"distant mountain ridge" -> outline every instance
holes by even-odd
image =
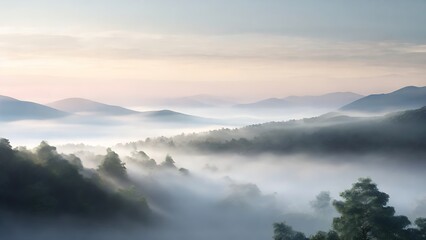
[[[337,113],[329,113],[318,117],[298,120],[292,120],[284,122],[271,122],[232,129],[226,128],[195,134],[179,135],[168,138],[159,138],[136,142],[137,147],[153,147],[177,151],[185,151],[224,153],[234,153],[251,155],[255,154],[276,153],[285,154],[304,153],[315,154],[330,153],[335,154],[362,153],[399,154],[406,153],[410,154],[417,153],[423,156],[426,152],[426,106],[420,109],[397,112],[385,116],[365,117],[351,117]]]
[[[57,101],[47,104],[47,106],[63,111],[71,113],[92,113],[112,115],[123,115],[138,114],[139,112],[118,106],[106,104],[86,99],[80,98],[68,98],[61,100]]]
[[[80,98],[68,98],[48,104],[50,106],[67,112],[74,113],[89,113],[97,115],[110,116],[130,116],[139,117],[144,120],[150,121],[173,122],[186,122],[184,121],[193,122],[206,122],[207,119],[195,116],[169,110],[165,110],[149,111],[141,112],[128,109],[120,106],[110,105],[86,99]]]
[[[180,97],[176,98],[164,99],[156,103],[157,105],[161,105],[169,107],[198,108],[205,108],[220,107],[231,106],[235,104],[235,101],[232,100],[227,98],[213,96],[207,95],[193,95],[195,96]]]
[[[341,107],[347,104],[359,99],[364,96],[354,93],[350,92],[337,92],[316,96],[291,96],[283,98],[272,98],[266,99],[256,102],[245,104],[239,104],[234,107],[247,109],[254,108],[252,109],[261,108],[269,109],[288,108],[328,108],[333,109]]]
[[[408,86],[387,94],[377,94],[369,95],[342,107],[340,110],[345,111],[359,112],[374,113],[378,113],[396,111],[412,109],[418,108],[426,106],[426,87],[422,87]]]
[[[69,115],[68,113],[46,106],[32,102],[24,101],[5,96],[0,96],[0,121],[6,121],[27,120],[25,119],[32,120],[39,120],[59,118]]]
[[[70,98],[61,100],[45,105],[32,102],[19,100],[6,96],[0,96],[0,121],[36,120],[43,120],[60,118],[70,116],[65,122],[76,122],[83,123],[100,121],[106,117],[125,117],[130,116],[135,119],[138,119],[142,122],[150,122],[186,124],[205,124],[216,123],[216,120],[196,116],[168,110],[162,110],[141,112],[114,105],[110,105],[82,98]]]

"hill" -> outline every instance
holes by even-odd
[[[419,108],[425,106],[426,106],[426,87],[421,87],[409,86],[390,93],[384,94],[375,94],[367,96],[345,106],[339,110],[346,111],[356,112],[379,113],[404,110]]]
[[[46,105],[56,109],[67,112],[72,113],[87,113],[107,115],[126,115],[135,114],[139,113],[139,112],[128,109],[118,106],[110,105],[86,99],[80,98],[69,98],[50,103]]]
[[[160,110],[158,111],[153,111],[141,112],[140,115],[143,119],[154,122],[162,122],[179,123],[194,124],[207,123],[211,123],[216,122],[215,120],[186,114],[169,110]]]
[[[46,106],[32,102],[24,101],[5,96],[0,96],[0,121],[30,120],[35,119],[40,120],[58,118],[64,117],[68,115],[68,113]]]
[[[363,97],[363,96],[355,93],[347,92],[337,92],[318,96],[291,96],[284,98],[271,98],[252,103],[235,105],[235,107],[239,108],[250,109],[258,109],[262,108],[266,109],[305,108],[317,108],[336,109]]]
[[[372,117],[358,118],[332,113],[313,118],[283,122],[273,122],[249,126],[237,129],[222,129],[199,134],[181,135],[170,138],[151,139],[147,142],[143,141],[136,143],[142,146],[165,148],[171,148],[176,150],[221,153],[235,153],[252,154],[269,153],[290,154],[294,153],[329,154],[360,154],[377,152],[386,154],[395,153],[424,154],[426,150],[426,108],[390,114],[383,117]]]
[[[222,107],[226,107],[234,105],[235,103],[233,100],[225,98],[207,95],[197,95],[193,96],[181,97],[177,98],[165,99],[158,101],[157,101],[156,105],[164,106],[168,107],[187,108],[207,108]]]

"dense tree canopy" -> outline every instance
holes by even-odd
[[[389,199],[389,195],[380,191],[370,178],[362,178],[349,189],[341,193],[342,200],[332,202],[340,216],[333,219],[333,230],[328,232],[319,232],[309,238],[311,240],[426,240],[426,218],[417,218],[414,229],[409,227],[411,223],[406,216],[396,216],[394,208],[387,205]],[[283,223],[274,223],[274,240],[291,240],[295,239],[296,233],[291,227]]]
[[[118,154],[113,151],[109,148],[107,150],[107,155],[105,156],[103,161],[99,167],[99,171],[102,173],[107,175],[118,179],[123,180],[127,179],[127,173],[125,165],[120,159]]]
[[[273,227],[274,227],[274,235],[273,239],[276,240],[305,240],[307,239],[304,234],[300,232],[294,231],[292,227],[287,225],[283,222],[281,223],[275,223]]]
[[[393,207],[387,206],[389,195],[379,191],[376,185],[369,178],[363,178],[354,184],[352,188],[341,193],[342,201],[335,201],[333,204],[341,216],[334,219],[333,224],[334,229],[338,232],[342,239],[346,240],[355,239],[401,239],[404,237],[405,229],[411,223],[406,216],[395,216],[395,211]]]
[[[56,152],[55,148],[43,142],[36,148],[34,152],[24,149],[13,149],[7,139],[0,139],[0,210],[35,215],[67,215],[91,217],[114,216],[122,215],[141,218],[147,218],[149,211],[146,204],[138,204],[134,201],[129,201],[124,197],[119,194],[104,188],[91,179],[83,177],[80,173],[81,168],[69,162],[66,158],[74,162],[81,162],[74,156],[70,156],[64,157]],[[141,196],[137,201],[141,202]]]

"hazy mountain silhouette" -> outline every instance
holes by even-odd
[[[66,112],[73,113],[89,113],[107,115],[123,115],[138,114],[139,112],[128,109],[118,106],[110,105],[86,99],[80,98],[69,98],[50,103],[46,105]]]
[[[210,123],[212,120],[204,118],[168,110],[151,111],[141,112],[128,109],[123,107],[111,105],[80,98],[70,98],[54,102],[49,104],[49,106],[65,111],[72,113],[89,113],[95,116],[126,116],[139,117],[141,121],[145,121],[162,123],[167,122],[167,123],[190,124]]]
[[[375,94],[367,96],[345,106],[339,109],[343,111],[362,112],[386,112],[419,108],[425,106],[426,106],[426,87],[421,87],[409,86],[387,94]]]
[[[318,96],[291,96],[284,98],[271,98],[252,103],[235,105],[235,107],[240,108],[263,108],[268,109],[281,108],[285,109],[286,108],[323,108],[336,109],[363,97],[363,96],[355,93],[349,92],[337,92]]]
[[[236,129],[221,129],[197,134],[181,135],[170,138],[151,139],[147,142],[141,141],[137,144],[144,146],[173,148],[184,151],[193,150],[203,152],[253,154],[270,152],[284,154],[303,153],[326,154],[336,154],[393,153],[425,154],[426,148],[426,107],[418,109],[394,113],[378,117],[352,117],[336,113],[330,113],[318,117],[284,122],[272,122],[254,125]]]
[[[157,102],[157,105],[172,107],[195,108],[201,108],[222,107],[231,106],[235,104],[235,101],[234,101],[230,99],[224,98],[208,95],[195,95],[193,96],[181,97],[177,98],[165,99]]]
[[[141,112],[140,115],[149,121],[158,122],[182,123],[194,124],[207,123],[211,123],[218,122],[213,119],[210,119],[196,116],[182,113],[169,110],[161,110],[157,111],[153,111]]]
[[[5,96],[0,96],[0,120],[5,121],[25,120],[36,119],[41,120],[46,119],[50,119],[64,117],[68,115],[68,113],[49,107],[39,104],[32,102],[27,101],[23,101],[9,97]]]
[[[426,107],[421,107],[423,108],[412,110],[411,110],[400,112],[389,114],[387,116],[388,119],[393,122],[414,123],[426,123]]]

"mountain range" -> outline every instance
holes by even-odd
[[[135,114],[139,113],[139,112],[128,109],[118,106],[110,105],[93,101],[87,99],[79,98],[69,98],[47,104],[47,106],[66,112],[71,113],[89,113],[93,114],[112,115],[126,115]]]
[[[212,120],[205,118],[199,117],[168,110],[150,111],[141,112],[128,109],[120,106],[110,105],[82,98],[70,98],[61,100],[44,105],[32,102],[24,101],[4,96],[0,96],[0,121],[7,121],[30,120],[38,120],[57,119],[69,116],[72,116],[74,121],[85,122],[83,118],[95,118],[110,117],[129,116],[137,118],[144,121],[161,122],[186,123],[198,124],[199,123],[208,123]]]
[[[231,129],[225,128],[196,134],[180,135],[169,138],[150,139],[149,141],[140,141],[135,143],[137,147],[143,148],[145,147],[167,149],[167,151],[181,151],[186,152],[190,151],[222,153],[235,153],[248,155],[269,153],[290,154],[298,153],[323,154],[377,153],[384,154],[404,153],[424,155],[426,151],[426,106],[418,109],[391,113],[383,116],[357,117],[352,117],[336,113],[331,113],[312,118],[282,122],[272,122],[247,126],[242,128]]]
[[[33,102],[23,101],[9,97],[4,96],[0,96],[0,121],[10,121],[32,119],[36,120],[47,119],[51,119],[64,117],[69,115],[69,113],[43,105],[39,104]]]
[[[290,108],[315,108],[336,109],[355,101],[365,96],[350,92],[337,92],[323,95],[315,96],[291,96],[283,98],[271,98],[251,103],[245,104],[240,104],[233,106],[237,108],[248,109],[282,109],[282,110]]]
[[[155,102],[155,105],[171,107],[184,108],[209,108],[228,107],[236,104],[235,100],[229,98],[219,97],[209,95],[205,95],[198,95],[183,97],[175,98],[171,98],[159,100]]]
[[[301,111],[308,108],[315,109],[327,109],[330,111],[373,113],[381,114],[387,112],[414,109],[426,106],[426,87],[419,87],[409,86],[387,94],[376,94],[365,96],[350,92],[341,92],[333,93],[317,96],[292,96],[284,98],[272,98],[252,103],[233,105],[232,109],[239,110],[261,110],[265,111],[274,110],[283,110],[290,109]],[[5,96],[0,96],[0,121],[12,121],[33,119],[37,120],[46,119],[52,119],[70,116],[84,117],[87,116],[98,118],[109,117],[132,116],[147,121],[201,123],[208,123],[219,122],[216,120],[190,115],[170,110],[148,111],[141,112],[119,106],[111,105],[81,98],[70,98],[61,100],[44,105],[27,101],[23,101],[13,98]],[[235,103],[231,100],[205,95],[199,95],[190,97],[173,99],[166,100],[170,106],[181,106],[197,108],[222,107],[226,108]]]
[[[426,87],[422,87],[408,86],[393,92],[385,94],[375,94],[364,97],[342,107],[340,110],[345,111],[358,112],[379,113],[395,111],[413,109],[422,107],[426,105]]]

